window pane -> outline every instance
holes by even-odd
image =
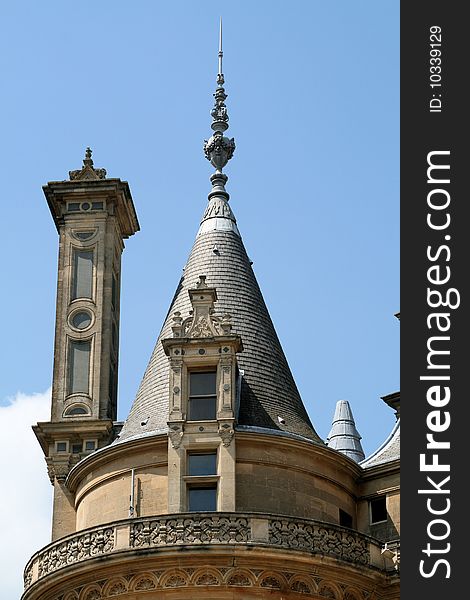
[[[90,314],[83,311],[81,311],[73,315],[72,320],[72,324],[75,328],[80,330],[85,329],[91,324],[92,319]]]
[[[212,372],[196,372],[190,373],[190,396],[199,396],[216,395],[216,371]]]
[[[216,511],[216,486],[213,486],[205,488],[188,488],[188,499],[189,511],[195,512],[200,511]]]
[[[377,499],[371,500],[370,504],[371,512],[371,523],[375,523],[387,520],[386,499],[385,495],[382,497]]]
[[[74,269],[72,295],[72,299],[81,298],[92,298],[93,257],[93,251],[74,250]]]
[[[90,231],[92,232],[75,232],[75,236],[81,240],[85,240],[90,238],[94,235],[94,231]]]
[[[346,527],[351,528],[352,528],[352,516],[346,512],[341,509],[339,509],[339,524]]]
[[[87,410],[85,408],[81,407],[74,407],[74,408],[67,410],[66,415],[84,415],[88,414]]]
[[[216,475],[216,453],[209,453],[207,454],[192,454],[188,455],[188,475],[196,476],[207,475]]]
[[[189,420],[193,421],[206,420],[214,420],[216,417],[216,399],[213,395],[212,397],[204,397],[190,398],[189,403]]]
[[[112,277],[112,293],[111,300],[113,309],[114,308],[116,307],[117,291],[117,281],[115,276],[113,272]]]
[[[86,341],[82,342],[76,341],[72,341],[70,344],[69,371],[69,385],[68,394],[80,392],[89,394],[89,369],[91,346],[91,341]]]

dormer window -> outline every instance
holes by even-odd
[[[216,369],[209,371],[195,371],[189,373],[189,387],[188,410],[188,420],[193,421],[216,420],[216,406],[217,402],[216,385]]]

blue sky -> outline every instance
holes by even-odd
[[[105,167],[109,176],[129,180],[142,230],[127,242],[123,261],[119,412],[124,419],[133,399],[195,235],[206,201],[212,169],[202,154],[202,140],[210,135],[210,116],[217,64],[217,27],[220,13],[224,20],[224,66],[231,133],[238,148],[226,170],[231,201],[249,255],[304,402],[321,436],[327,436],[336,400],[349,399],[367,452],[374,450],[391,428],[394,417],[379,397],[399,388],[398,355],[399,324],[393,315],[399,310],[399,14],[397,1],[270,2],[87,2],[19,2],[2,5],[1,69],[5,90],[2,96],[3,236],[2,270],[5,287],[1,297],[4,333],[1,399],[19,392],[43,392],[51,383],[58,239],[40,187],[48,181],[68,178],[68,171],[80,167],[86,145],[92,146],[96,166]]]
[[[350,400],[366,451],[372,451],[392,427],[394,417],[378,397],[399,388],[398,355],[399,323],[393,316],[399,309],[399,2],[348,1],[246,2],[86,2],[21,2],[2,5],[1,70],[6,87],[1,101],[4,118],[2,146],[4,238],[2,270],[5,287],[1,297],[5,343],[0,397],[44,391],[51,383],[58,239],[40,187],[48,181],[68,178],[68,170],[80,167],[86,145],[92,146],[96,166],[106,167],[109,176],[129,180],[142,230],[127,242],[123,262],[122,315],[119,392],[121,418],[125,417],[138,386],[196,232],[210,186],[211,167],[202,154],[202,141],[210,135],[210,116],[217,64],[217,31],[219,14],[224,18],[224,67],[232,136],[237,140],[236,154],[226,169],[232,206],[262,290],[306,406],[319,433],[326,437],[337,399]]]
[[[217,67],[218,18],[224,19],[224,67],[231,134],[238,147],[226,170],[231,204],[257,277],[304,402],[318,433],[326,439],[337,399],[349,399],[367,455],[383,442],[394,425],[394,414],[379,398],[399,388],[399,282],[399,0],[355,0],[226,2],[85,0],[78,2],[22,0],[0,4],[0,50],[2,137],[0,160],[2,167],[2,292],[0,296],[3,335],[0,386],[0,417],[10,428],[4,458],[15,444],[26,450],[19,455],[38,476],[23,536],[16,520],[10,535],[24,541],[2,559],[8,577],[2,582],[4,597],[19,597],[22,569],[28,557],[48,540],[50,489],[40,449],[29,427],[34,421],[46,418],[52,374],[58,239],[41,187],[48,181],[68,178],[68,170],[80,168],[86,146],[92,146],[95,165],[130,183],[142,230],[127,242],[123,260],[119,402],[119,418],[125,418],[135,395],[191,247],[206,203],[212,169],[202,153],[202,143],[210,134],[210,118]],[[12,473],[7,464],[2,470],[16,494],[15,505],[31,493],[19,464]],[[1,526],[8,539],[9,522]],[[33,535],[28,523],[38,524]]]
[[[399,4],[397,0],[231,2],[84,1],[78,2],[31,2],[1,3],[0,61],[4,90],[0,100],[3,118],[1,143],[3,240],[1,310],[3,317],[2,370],[0,400],[4,404],[19,391],[26,394],[43,393],[51,384],[58,238],[40,187],[48,181],[68,178],[68,170],[80,168],[86,145],[92,146],[95,166],[106,168],[109,176],[129,181],[142,230],[127,242],[123,260],[119,404],[119,418],[125,418],[137,389],[192,244],[206,203],[212,169],[202,153],[202,143],[210,134],[210,118],[217,65],[217,32],[220,13],[224,21],[224,67],[231,134],[238,147],[226,170],[231,204],[254,269],[304,402],[319,434],[326,438],[337,399],[349,399],[367,454],[380,444],[394,425],[393,413],[379,398],[399,389],[399,291]]]

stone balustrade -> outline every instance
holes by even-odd
[[[153,548],[159,548],[186,545],[230,545],[263,546],[324,556],[358,565],[369,566],[382,570],[386,567],[380,543],[374,539],[346,528],[319,521],[255,513],[189,513],[130,519],[119,521],[103,526],[83,530],[52,543],[35,554],[26,566],[24,578],[26,589],[44,577],[66,567],[95,558],[111,555],[116,552],[144,550],[148,553]]]

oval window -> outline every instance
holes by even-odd
[[[80,311],[73,314],[71,318],[71,324],[74,328],[79,330],[83,330],[87,328],[91,325],[92,317],[90,313],[84,311]]]

